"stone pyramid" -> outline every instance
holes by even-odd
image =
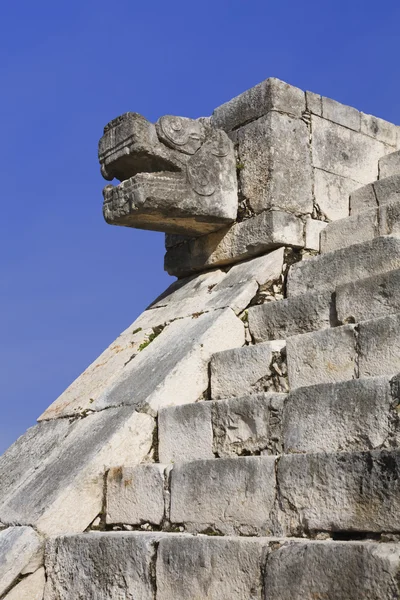
[[[121,182],[104,188],[104,217],[111,224],[166,232],[165,270],[179,278],[55,401],[0,459],[0,599],[14,600],[400,600],[400,204],[400,127],[316,94],[302,91],[276,79],[269,79],[216,109],[212,116],[195,120],[165,115],[155,125],[136,113],[127,113],[107,124],[98,149],[103,177]]]

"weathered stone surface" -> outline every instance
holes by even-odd
[[[330,224],[321,234],[321,253],[333,252],[334,250],[369,241],[380,235],[379,220],[379,210],[376,206],[353,216],[338,220]]]
[[[170,324],[148,345],[143,349],[116,374],[93,400],[86,398],[85,404],[81,398],[68,398],[65,403],[62,397],[48,408],[41,418],[50,418],[74,414],[83,410],[100,410],[109,406],[117,406],[123,404],[129,404],[139,407],[148,406],[149,410],[155,411],[162,405],[189,403],[196,400],[208,386],[207,365],[212,352],[242,345],[244,341],[244,325],[235,315],[231,308],[177,320]],[[140,321],[136,320],[135,326],[140,325]]]
[[[350,194],[356,189],[360,187],[359,183],[352,180],[336,174],[329,173],[317,168],[314,171],[315,185],[314,183],[315,202],[321,213],[328,221],[333,221],[347,217],[349,213]]]
[[[209,530],[222,532],[223,534],[264,535],[271,531],[270,513],[274,505],[276,489],[275,485],[275,457],[256,456],[178,463],[173,469],[171,475],[171,522],[175,524],[184,524],[186,531],[199,532]]]
[[[69,600],[73,598],[85,598],[85,600],[108,600],[112,599],[141,600],[155,600],[155,582],[153,568],[156,552],[155,545],[159,538],[160,534],[140,534],[121,532],[111,533],[90,533],[82,535],[66,536],[50,539],[47,544],[46,557],[47,582],[44,600]]]
[[[361,123],[361,116],[359,111],[353,107],[342,104],[332,99],[326,97],[322,97],[322,116],[327,119],[345,127],[352,129],[355,131],[360,131]]]
[[[212,402],[199,402],[175,407],[162,408],[158,414],[158,425],[159,459],[161,463],[167,464],[183,460],[187,461],[201,459],[214,459],[213,448],[213,434],[211,418]]]
[[[263,564],[263,546],[267,543],[257,539],[202,537],[194,537],[176,538],[171,536],[160,541],[157,560],[157,595],[164,600],[191,600],[195,599],[224,600],[261,600],[263,596],[260,575],[260,571]]]
[[[266,116],[238,130],[239,150],[239,159],[243,167],[239,174],[242,192],[252,209],[257,214],[272,207],[297,214],[302,213],[311,213],[313,208],[312,191],[312,175],[308,127],[304,121],[276,112],[271,112]]]
[[[353,380],[331,384],[323,384],[300,388],[291,392],[285,404],[283,419],[283,440],[285,453],[354,451],[375,449],[389,443],[398,428],[398,417],[394,406],[398,401],[392,395],[388,377],[358,380]]]
[[[342,381],[354,378],[357,358],[355,330],[353,325],[345,325],[343,326],[295,336],[287,338],[287,365],[290,389],[321,383],[330,383]]]
[[[21,447],[21,461],[25,462],[25,456],[29,455],[32,468],[25,479],[14,485],[5,496],[0,495],[0,521],[7,523],[33,524],[40,530],[50,535],[59,533],[84,531],[101,511],[103,501],[104,469],[121,464],[138,464],[150,454],[153,442],[154,419],[146,414],[137,413],[129,406],[92,414],[76,422],[68,435],[44,461],[41,452],[36,456],[36,446],[34,438]],[[9,463],[9,469],[13,470],[13,463]]]
[[[361,112],[361,132],[396,148],[397,140],[397,133],[398,127],[394,124],[372,115],[366,114]]]
[[[338,287],[336,291],[336,308],[339,321],[343,323],[349,322],[353,322],[357,323],[385,316],[396,313],[400,313],[400,270],[398,269],[383,274],[374,276],[349,283]]]
[[[275,110],[300,117],[305,109],[305,96],[303,91],[279,80],[275,78],[269,78],[215,109],[211,118],[212,124],[216,127],[229,131],[261,117],[270,111]]]
[[[373,184],[374,189],[378,204],[381,206],[385,204],[400,202],[400,173],[388,177],[382,178]]]
[[[328,224],[327,222],[314,219],[307,217],[305,224],[305,248],[311,250],[315,250],[319,252],[320,248],[320,233],[325,229]]]
[[[379,161],[379,179],[381,179],[395,175],[400,174],[400,151],[396,151],[383,157]]]
[[[391,375],[400,371],[400,314],[395,314],[361,323],[359,327],[358,341],[359,349],[359,377],[367,377],[387,374]]]
[[[249,329],[255,342],[262,342],[268,340],[285,339],[290,336],[330,327],[332,307],[331,292],[320,293],[312,292],[282,300],[249,307],[248,314]]]
[[[258,453],[263,450],[263,454],[279,454],[282,449],[281,440],[281,428],[283,405],[286,394],[272,393],[259,394],[227,400],[221,400],[212,403],[212,422],[214,433],[214,443],[213,448],[216,455],[220,457],[239,456],[248,453]]]
[[[186,235],[199,235],[215,231],[235,220],[238,206],[236,166],[233,144],[224,132],[211,127],[206,120],[195,120],[179,117],[167,116],[161,117],[154,127],[138,114],[126,113],[106,126],[104,136],[100,142],[99,157],[104,177],[110,181],[115,176],[122,181],[117,187],[109,185],[103,190],[104,199],[103,212],[105,220],[111,224],[148,229]]]
[[[376,180],[378,176],[378,159],[390,152],[390,147],[377,140],[312,114],[312,150],[314,167],[366,184]]]
[[[106,494],[106,524],[115,524],[119,523],[137,525],[144,523],[149,523],[153,525],[160,525],[165,516],[164,495],[165,466],[160,464],[150,464],[133,467],[124,466],[111,468],[107,474]]]
[[[360,187],[352,192],[350,196],[350,213],[352,216],[357,214],[364,213],[366,210],[376,208],[378,204],[376,196],[374,189],[373,183]]]
[[[286,345],[282,339],[251,346],[246,346],[213,354],[210,364],[211,380],[211,393],[213,399],[226,398],[265,391],[282,391],[276,388],[273,379],[274,370],[272,366],[272,362],[280,361],[280,354]]]
[[[165,256],[165,268],[168,273],[180,277],[213,266],[229,264],[260,254],[281,246],[304,247],[303,233],[304,224],[298,217],[279,210],[263,211],[260,215],[235,224],[230,228],[209,235],[199,237],[186,243],[169,249]]]
[[[303,531],[388,532],[399,531],[400,525],[400,451],[375,450],[370,452],[362,452],[330,454],[311,454],[283,455],[279,461],[277,474],[286,529],[290,534]]]
[[[307,91],[305,92],[306,98],[306,107],[309,112],[318,116],[322,117],[322,97],[318,94],[311,92]]]
[[[5,596],[4,600],[43,600],[45,584],[45,573],[44,568],[40,568],[34,573],[22,579],[20,583],[13,587],[11,591]]]
[[[288,276],[288,296],[290,297],[313,291],[334,290],[337,285],[348,283],[357,279],[362,279],[376,274],[380,274],[400,267],[400,240],[390,237],[381,237],[374,240],[339,250],[296,263],[290,269]]]
[[[38,569],[43,562],[43,541],[31,527],[11,527],[0,531],[0,595],[2,595],[18,580],[19,576],[32,573]]]
[[[369,542],[324,542],[310,541],[297,544],[286,545],[269,554],[265,575],[265,598],[284,600],[394,600],[399,599],[398,582],[400,553],[398,544],[380,544]]]
[[[254,281],[261,286],[274,282],[280,278],[282,273],[284,261],[284,247],[254,259],[243,262],[230,268],[224,280],[217,284],[216,289],[217,292],[223,289],[235,286],[248,281]]]

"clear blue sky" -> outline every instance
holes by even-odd
[[[97,164],[97,143],[105,123],[127,110],[138,111],[153,121],[165,113],[196,117],[210,114],[213,108],[271,75],[305,89],[313,90],[400,124],[399,28],[400,4],[397,0],[377,2],[366,0],[307,1],[289,0],[177,0],[140,2],[136,0],[9,0],[0,4],[0,116],[1,122],[0,163],[2,216],[0,222],[1,265],[0,290],[0,452],[22,433],[86,366],[168,285],[170,279],[163,271],[163,235],[109,226],[102,221],[102,181]]]

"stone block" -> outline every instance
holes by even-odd
[[[71,415],[83,410],[101,410],[109,406],[134,405],[138,410],[145,405],[154,415],[160,406],[188,403],[197,400],[208,387],[208,378],[207,367],[211,354],[221,350],[239,346],[244,343],[244,325],[230,308],[177,320],[168,325],[153,341],[139,351],[108,383],[94,399],[87,398],[85,403],[80,399],[63,401],[62,397],[47,409],[42,418]],[[137,319],[135,325],[141,324]]]
[[[400,270],[398,269],[383,274],[374,276],[356,281],[337,287],[336,294],[336,308],[339,321],[343,323],[350,322],[358,323],[400,312]]]
[[[400,371],[400,313],[395,314],[360,323],[358,336],[359,354],[358,364],[359,368],[359,377],[368,377],[382,375],[394,375]]]
[[[258,255],[281,246],[304,247],[303,235],[304,225],[300,218],[285,212],[272,210],[263,212],[259,215],[238,223],[226,230],[194,239],[187,243],[169,249],[165,256],[165,269],[168,273],[179,277],[214,266],[231,264],[250,257]]]
[[[213,435],[211,414],[212,410],[212,402],[198,402],[191,404],[187,404],[175,407],[162,408],[158,414],[158,426],[159,458],[160,462],[166,464],[184,460],[188,461],[200,459],[214,459],[213,448]]]
[[[257,214],[272,207],[297,214],[311,213],[313,208],[312,189],[313,178],[311,166],[309,132],[307,125],[303,120],[294,118],[277,112],[271,112],[265,117],[238,130],[239,150],[239,159],[242,166],[239,175],[242,193],[247,200],[253,211]]]
[[[394,124],[377,117],[361,112],[361,132],[385,143],[396,148],[397,138],[397,126]]]
[[[249,330],[256,343],[268,340],[285,339],[290,336],[330,327],[332,307],[331,292],[318,293],[313,292],[278,301],[266,303],[248,308],[248,316]]]
[[[350,195],[355,189],[359,188],[360,184],[350,179],[315,168],[314,171],[315,183],[314,187],[315,201],[320,211],[328,221],[333,221],[347,217],[349,214]]]
[[[269,555],[265,572],[265,598],[284,600],[390,600],[398,598],[399,546],[394,543],[352,542],[331,542],[308,541],[304,543],[285,545]]]
[[[287,364],[290,389],[322,383],[330,383],[342,381],[354,378],[357,358],[355,330],[353,325],[345,325],[343,326],[294,336],[287,338]]]
[[[106,524],[121,524],[140,525],[144,523],[149,523],[157,526],[161,524],[165,516],[164,496],[165,474],[165,466],[158,464],[147,464],[134,467],[123,466],[111,468],[108,473],[106,487]]]
[[[260,578],[260,572],[264,561],[263,556],[263,541],[258,539],[203,537],[191,537],[179,538],[171,537],[161,540],[159,545],[156,570],[157,576],[157,594],[164,600],[191,600],[195,599],[224,600],[241,600],[245,599],[262,600],[262,586]]]
[[[10,592],[4,597],[4,600],[43,600],[43,597],[45,585],[45,573],[44,568],[39,568],[36,572],[24,578],[12,588]]]
[[[398,421],[397,413],[395,409],[396,399],[392,397],[389,379],[381,377],[317,385],[297,389],[291,392],[285,404],[283,419],[283,441],[285,453],[300,453],[358,451],[374,449],[390,443],[391,436],[395,435],[395,425]]]
[[[212,420],[214,435],[214,443],[213,447],[215,454],[219,457],[226,457],[263,452],[263,454],[278,454],[282,451],[281,434],[281,426],[283,405],[286,394],[266,393],[227,400],[222,400],[212,403]]]
[[[378,204],[373,184],[372,183],[365,186],[363,186],[353,191],[350,196],[350,214],[351,216],[359,214],[364,212],[370,209],[376,208]]]
[[[383,157],[379,160],[379,179],[383,179],[391,176],[400,174],[400,151],[396,151],[387,155]]]
[[[318,116],[322,117],[322,97],[319,95],[312,92],[307,91],[305,92],[306,98],[306,107],[309,112]]]
[[[246,346],[214,354],[211,359],[210,365],[211,381],[211,393],[213,399],[227,398],[265,391],[285,391],[276,388],[273,376],[275,372],[272,366],[274,362],[281,362],[281,352],[285,346],[285,342],[280,340],[250,346]]]
[[[279,80],[275,78],[269,78],[215,109],[211,118],[212,126],[228,131],[235,129],[245,124],[260,118],[272,110],[283,112],[300,117],[305,109],[305,96],[303,91]]]
[[[393,237],[380,237],[371,241],[341,249],[305,260],[292,265],[289,272],[287,289],[289,298],[312,291],[333,291],[339,285],[374,275],[378,275],[400,267],[400,240]]]
[[[303,531],[358,532],[398,532],[400,525],[400,451],[373,450],[369,452],[352,452],[309,454],[283,455],[278,463],[277,476],[282,502],[286,530],[290,533],[299,533]]]
[[[89,600],[129,599],[154,600],[156,585],[153,571],[156,554],[156,546],[161,534],[139,534],[123,532],[101,533],[96,532],[53,538],[48,541],[46,553],[46,568],[47,578],[45,600],[67,600],[81,598]]]
[[[84,418],[77,420],[69,434],[45,460],[37,449],[34,437],[20,446],[22,464],[26,459],[26,455],[31,455],[29,459],[35,467],[4,496],[0,495],[0,520],[4,523],[13,523],[32,524],[39,530],[49,535],[68,532],[83,532],[103,509],[104,469],[121,464],[138,464],[151,454],[155,424],[153,418],[146,414],[136,412],[129,406],[88,415]],[[15,463],[6,461],[11,472]]]
[[[43,541],[35,531],[29,527],[10,527],[0,531],[0,594],[2,597],[19,578],[22,575],[26,575],[35,572],[43,563]]]
[[[400,201],[400,173],[384,178],[377,181],[373,184],[376,197],[377,201],[380,206],[391,203],[395,203]]]
[[[380,235],[379,220],[379,209],[375,207],[349,217],[341,219],[330,224],[321,234],[321,253],[332,252],[339,249],[369,241]]]
[[[361,116],[359,111],[353,107],[342,104],[332,99],[326,97],[322,97],[322,114],[323,118],[358,132],[361,127]]]
[[[378,160],[390,151],[390,147],[379,141],[348,128],[312,114],[311,120],[312,124],[312,142],[313,166],[328,172],[366,184],[376,180],[378,176]]]
[[[307,217],[305,224],[305,248],[311,250],[320,251],[320,234],[325,228],[328,224],[327,222],[314,219]]]
[[[195,461],[187,463],[178,463],[171,472],[171,523],[184,525],[187,532],[219,532],[223,534],[252,535],[264,535],[271,532],[270,514],[274,506],[276,490],[275,483],[275,458],[267,456],[256,456],[254,457],[222,458],[217,460]]]
[[[225,278],[215,286],[215,293],[221,290],[233,287],[249,281],[254,281],[260,286],[264,286],[270,284],[279,280],[282,274],[284,261],[284,249],[283,247],[259,257],[235,265],[230,268]]]

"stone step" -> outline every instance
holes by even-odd
[[[398,446],[400,427],[398,413],[399,400],[397,378],[374,377],[298,388],[288,394],[260,394],[225,400],[200,402],[174,407],[163,408],[159,413],[158,421],[159,459],[162,463],[171,464],[181,461],[230,457],[246,455],[276,455],[282,453],[360,451]]]
[[[211,397],[217,399],[269,391],[288,392],[286,363],[285,356],[285,340],[275,340],[255,345],[251,345],[215,353],[211,356],[210,367]]]
[[[319,532],[335,532],[400,533],[400,449],[388,450],[379,449],[361,452],[286,454],[279,456],[250,456],[178,462],[168,468],[155,464],[146,466],[147,471],[158,474],[162,469],[167,477],[153,480],[151,488],[147,488],[149,477],[148,473],[144,476],[143,467],[124,467],[111,470],[108,477],[106,493],[106,523],[110,526],[117,524],[135,528],[155,526],[166,531],[181,531],[200,534],[257,536],[262,535],[313,535]],[[164,499],[165,517],[160,522],[156,520],[158,507],[149,508],[149,489]],[[146,514],[146,520],[137,516]],[[108,515],[109,506],[113,512]]]
[[[336,250],[369,241],[380,236],[391,235],[397,237],[400,235],[400,202],[396,201],[382,206],[371,208],[347,218],[330,223],[320,234],[320,249],[321,253],[332,252]]]
[[[310,292],[316,291],[320,292],[327,291],[333,292],[337,286],[374,275],[378,275],[395,269],[400,268],[400,240],[393,237],[388,236],[377,238],[373,240],[310,258],[296,263],[291,266],[288,276],[287,293],[289,298]]]
[[[400,174],[400,151],[396,151],[383,157],[378,161],[379,169],[379,178],[382,179],[394,175]]]
[[[120,532],[64,536],[52,539],[48,544],[46,563],[47,577],[46,600],[68,600],[74,597],[101,600],[108,598],[139,598],[143,600],[191,600],[195,599],[222,600],[263,600],[270,598],[276,600],[298,600],[324,598],[331,600],[398,600],[400,596],[397,583],[400,564],[400,545],[395,543],[378,543],[371,541],[313,541],[297,539],[193,536],[176,534]],[[85,569],[82,569],[82,556],[85,556]]]
[[[286,342],[288,376],[290,389],[321,383],[331,383],[353,379],[385,375],[393,375],[400,371],[400,313],[394,314],[362,322],[357,325],[349,324],[334,328],[289,337]]]
[[[380,179],[356,190],[350,195],[350,214],[352,215],[359,214],[365,210],[400,200],[400,172],[397,173]]]

